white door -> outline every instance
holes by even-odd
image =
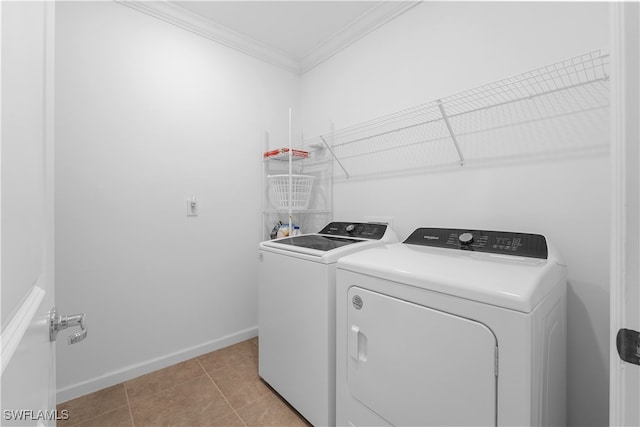
[[[611,260],[610,399],[610,426],[640,426],[640,334],[640,244],[640,154],[640,5],[636,2],[616,2],[611,5],[612,45],[611,49],[612,71],[611,109],[612,147],[612,252]],[[624,340],[618,340],[621,329],[629,332]],[[623,357],[617,352],[620,343]]]
[[[348,293],[347,382],[350,394],[391,425],[418,426],[487,426],[496,425],[497,376],[496,367],[497,343],[494,335],[488,327],[478,322],[353,286]]]
[[[0,400],[2,410],[0,424],[7,426],[22,425],[55,425],[55,345],[49,340],[48,314],[54,303],[53,234],[53,81],[54,4],[50,2],[11,2],[1,1],[0,6],[1,30],[1,168],[1,226],[0,231],[1,251],[1,383]]]

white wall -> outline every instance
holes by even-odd
[[[364,215],[391,216],[399,236],[404,239],[416,227],[429,226],[511,230],[544,234],[558,247],[568,265],[568,387],[569,421],[571,425],[608,425],[609,221],[609,159],[606,153],[580,157],[539,161],[503,163],[493,167],[480,166],[377,179],[337,180],[334,190],[335,219],[364,219]],[[502,3],[425,2],[354,44],[303,76],[301,81],[302,129],[306,136],[327,133],[329,121],[333,121],[337,129],[449,95],[599,48],[608,48],[608,5],[598,3]],[[607,145],[607,140],[594,142]]]
[[[265,127],[270,130],[272,141],[287,135],[287,107],[296,107],[299,77],[114,2],[57,2],[56,171],[57,302],[60,314],[86,312],[89,331],[86,341],[70,347],[61,339],[57,346],[59,402],[257,334],[257,243],[260,239],[261,161]],[[195,194],[200,202],[198,217],[186,217],[186,199]]]

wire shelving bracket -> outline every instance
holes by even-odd
[[[347,179],[349,178],[349,175],[347,171],[343,165],[323,136],[319,136],[322,141],[324,145],[331,155],[342,169]]]
[[[450,134],[451,138],[456,150],[459,157],[461,167],[464,164],[464,158],[461,151],[454,131],[450,123],[446,112],[444,106],[441,101],[442,100],[437,100],[438,107],[442,115],[443,120]]]

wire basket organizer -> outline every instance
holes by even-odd
[[[268,175],[268,180],[270,200],[275,204],[278,209],[282,209],[303,210],[308,208],[310,200],[311,191],[314,179],[314,176],[308,175],[282,174],[276,175]]]

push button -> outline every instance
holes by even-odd
[[[474,238],[473,234],[466,232],[461,234],[460,234],[458,238],[459,242],[464,245],[468,245],[472,243],[474,239]]]

